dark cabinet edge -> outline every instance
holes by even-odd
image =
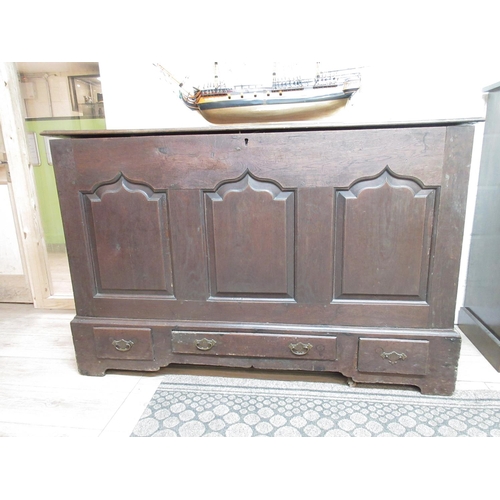
[[[461,307],[459,313],[457,327],[471,342],[487,360],[496,371],[500,372],[500,340],[490,328],[482,322],[480,318],[468,307]]]
[[[270,132],[304,131],[335,130],[404,128],[452,126],[473,124],[485,121],[483,117],[451,119],[396,122],[352,123],[313,123],[309,124],[303,123],[277,124],[244,124],[219,127],[214,126],[191,128],[141,129],[73,130],[48,130],[44,131],[39,135],[51,137],[82,138],[127,137],[166,135],[184,135],[207,134],[235,133]]]
[[[407,339],[418,340],[423,337],[430,339],[435,338],[445,338],[452,341],[461,339],[460,333],[454,328],[444,329],[382,327],[322,324],[294,323],[273,323],[214,321],[180,320],[171,318],[156,319],[148,318],[131,318],[92,316],[76,315],[71,322],[75,324],[112,327],[131,327],[164,328],[180,332],[188,332],[193,331],[211,333],[215,332],[222,333],[229,333],[233,332],[265,334],[280,333],[290,335],[304,335],[306,331],[308,335],[338,335],[362,337],[367,336],[378,338],[382,337],[395,339]]]

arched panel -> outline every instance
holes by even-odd
[[[216,297],[271,298],[293,298],[294,290],[294,192],[284,191],[276,184],[255,179],[248,173],[242,179],[223,183],[215,193],[205,193],[211,296]]]
[[[98,293],[123,293],[173,295],[172,274],[168,233],[168,222],[166,193],[156,193],[147,185],[131,182],[121,174],[115,182],[104,184],[84,196],[89,232],[89,238]]]
[[[433,230],[436,189],[424,189],[414,180],[397,177],[387,168],[376,178],[358,182],[347,190],[338,190],[336,196],[335,254],[334,299],[407,300],[426,301],[427,294]]]

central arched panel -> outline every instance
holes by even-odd
[[[295,224],[294,191],[284,191],[274,182],[258,180],[248,173],[240,179],[223,183],[216,191],[205,193],[205,205],[207,221],[207,238],[211,297],[274,298],[290,299],[294,297],[294,265],[295,259],[294,240]]]

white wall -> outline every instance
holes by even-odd
[[[68,81],[67,75],[42,73],[40,74],[32,74],[21,78],[21,85],[27,117],[67,117],[80,114],[72,110]],[[25,87],[22,84],[27,84]]]
[[[0,165],[0,275],[12,275],[23,274],[23,269],[16,229],[14,219],[15,216],[12,209],[9,189],[7,183],[7,165]],[[0,127],[0,161],[7,161],[6,151],[4,146],[1,126]]]
[[[382,62],[362,67],[362,86],[343,111],[321,121],[356,123],[430,120],[485,117],[485,105],[482,88],[500,79],[500,69],[477,60],[474,65],[457,63],[445,65],[435,62],[407,64]],[[188,109],[178,97],[178,88],[168,82],[151,62],[106,62],[99,62],[106,113],[107,127],[111,129],[129,128],[136,129],[211,126],[199,114]],[[193,61],[190,68],[188,62],[181,63],[173,60],[160,63],[182,80],[188,75],[193,84],[203,84],[209,82],[213,77],[212,61]],[[236,79],[240,69],[241,79],[238,83],[257,83],[264,78],[263,67],[271,76],[272,66],[258,62],[242,65],[229,60],[218,64],[222,76],[224,70]],[[322,61],[322,69],[337,69]]]
[[[169,83],[165,79],[161,71],[152,62],[122,61],[108,61],[99,63],[106,119],[106,125],[108,129],[142,129],[188,127],[196,127],[208,125],[206,121],[196,112],[191,112],[178,97],[178,87]]]
[[[7,184],[0,184],[0,271],[0,275],[21,275],[24,273],[22,263],[14,220],[14,217],[11,205],[9,190]]]
[[[94,62],[17,62],[16,66],[20,77],[20,86],[27,117],[32,118],[63,117],[78,116],[82,114],[72,109],[69,81],[67,77],[78,75],[93,75],[99,72],[98,64]],[[43,60],[47,60],[44,56]]]

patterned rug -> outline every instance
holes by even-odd
[[[181,375],[166,375],[163,379],[133,431],[130,437],[398,437],[448,437],[457,436],[474,437],[487,436],[500,437],[500,391],[457,391],[452,397],[424,396],[417,389],[399,390],[376,387],[352,387],[337,384]]]

